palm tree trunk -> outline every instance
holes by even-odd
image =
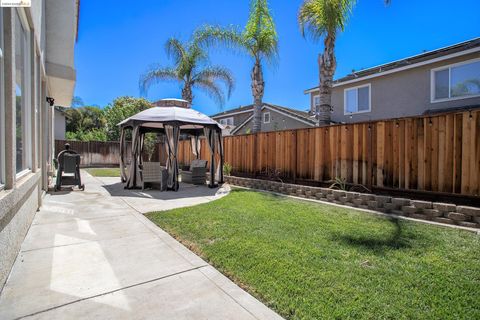
[[[193,99],[192,87],[190,84],[186,83],[182,89],[182,99],[188,101],[190,106],[191,106]]]
[[[333,79],[336,67],[336,60],[334,52],[335,42],[335,35],[330,34],[326,36],[324,43],[324,53],[320,55],[318,60],[319,66],[320,83],[319,88],[319,95],[320,103],[315,111],[317,120],[319,125],[326,125],[330,124],[331,118],[331,108],[332,110],[331,102]]]
[[[252,133],[256,133],[261,131],[261,117],[262,101],[264,93],[264,84],[262,67],[259,59],[256,59],[251,75],[252,84],[251,86],[254,99],[253,120]]]

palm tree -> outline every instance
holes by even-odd
[[[228,47],[242,51],[252,58],[254,64],[251,73],[251,87],[254,104],[252,133],[261,131],[261,109],[263,104],[263,100],[265,84],[263,76],[263,62],[275,63],[278,57],[278,37],[276,31],[275,24],[269,10],[267,0],[251,0],[249,19],[243,31],[234,26],[226,28],[215,26],[205,26],[196,31],[196,37],[202,45],[222,44]]]
[[[139,78],[140,90],[145,94],[153,84],[163,81],[173,81],[181,84],[182,98],[191,104],[193,100],[193,89],[200,89],[222,107],[225,102],[225,95],[220,83],[224,84],[227,90],[227,95],[229,98],[234,87],[234,79],[230,71],[224,67],[208,65],[208,55],[205,49],[200,47],[198,42],[195,38],[185,43],[175,38],[170,38],[165,45],[165,49],[168,57],[172,59],[174,63],[173,67],[166,67],[152,66],[146,73]]]
[[[336,67],[336,60],[334,50],[337,31],[343,31],[349,16],[355,4],[355,0],[305,0],[299,10],[298,17],[298,21],[303,37],[308,32],[314,41],[318,41],[322,36],[324,39],[324,52],[318,57],[319,69],[319,91],[320,105],[316,107],[315,113],[320,125],[330,124],[331,99],[333,79]]]

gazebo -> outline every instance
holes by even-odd
[[[214,120],[204,114],[192,109],[187,101],[178,99],[163,99],[156,103],[156,106],[138,113],[120,122],[120,159],[121,179],[127,189],[140,188],[142,176],[138,174],[142,164],[142,155],[145,134],[151,132],[165,135],[167,157],[166,166],[168,173],[168,180],[167,184],[168,190],[177,191],[179,187],[178,178],[179,173],[177,155],[180,134],[186,134],[191,135],[192,151],[197,160],[200,156],[200,136],[204,135],[211,153],[210,164],[210,173],[209,188],[217,187],[215,176],[217,172],[218,182],[223,183],[223,167],[224,157],[222,137],[222,126]],[[127,152],[126,134],[129,129],[132,133],[131,162],[126,173],[125,156]],[[218,152],[220,160],[216,168],[215,164],[215,156]]]

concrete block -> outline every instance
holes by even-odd
[[[471,216],[480,217],[480,208],[473,207],[467,206],[457,206],[455,212],[461,213],[465,215]]]
[[[320,200],[321,199],[325,199],[325,195],[321,192],[318,192],[315,194],[316,198]]]
[[[426,215],[417,213],[413,213],[409,215],[409,217],[417,219],[426,220],[432,219]]]
[[[332,189],[324,188],[320,188],[320,192],[325,195],[326,198],[326,195],[331,194],[332,194]]]
[[[401,198],[392,198],[391,202],[395,205],[397,209],[399,209],[403,206],[409,206],[411,201],[409,199]]]
[[[432,220],[433,221],[440,223],[448,224],[452,224],[454,223],[453,220],[443,217],[433,217]]]
[[[413,200],[412,202],[411,200],[411,205],[419,209],[431,209],[432,207],[432,202],[426,201],[417,200]]]
[[[369,209],[369,206],[367,205],[359,205],[358,207],[362,209]]]
[[[379,206],[379,207],[383,207],[385,203],[387,203],[391,202],[391,197],[387,196],[383,196],[375,195],[374,197],[377,202]]]
[[[414,206],[402,206],[402,210],[406,215],[415,214],[418,212],[418,208],[417,208]]]
[[[391,211],[396,209],[397,208],[395,204],[391,203],[386,203],[382,206],[388,211]]]
[[[453,220],[456,221],[467,221],[468,219],[469,218],[465,215],[460,213],[454,212],[449,212],[447,216],[448,218]]]
[[[344,197],[345,195],[345,191],[341,190],[332,190],[332,194],[336,197],[334,198],[338,200],[339,199],[341,198],[339,197]]]
[[[430,217],[438,217],[442,216],[442,212],[436,209],[425,209],[423,210],[423,214],[424,214]]]
[[[374,196],[370,194],[361,194],[360,193],[359,198],[366,202],[372,200],[374,200]]]
[[[343,204],[345,204],[348,200],[346,196],[343,196],[339,198],[339,201]]]
[[[372,210],[376,210],[378,207],[378,202],[374,200],[371,200],[367,202],[368,206],[368,208]]]
[[[432,203],[433,209],[435,209],[441,212],[456,212],[456,205],[452,204],[442,203]]]
[[[327,194],[326,199],[329,201],[334,201],[335,200],[335,196],[332,194]]]
[[[465,221],[458,221],[457,224],[464,227],[475,228],[479,228],[480,226],[478,223],[471,222]]]
[[[353,199],[353,203],[355,206],[359,206],[364,204],[364,201],[362,199],[356,198],[357,199]]]
[[[401,210],[394,209],[396,210],[391,210],[391,213],[396,215],[403,216],[406,214]]]

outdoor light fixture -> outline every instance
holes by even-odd
[[[46,97],[47,104],[48,102],[50,106],[54,106],[55,99],[51,97]]]

